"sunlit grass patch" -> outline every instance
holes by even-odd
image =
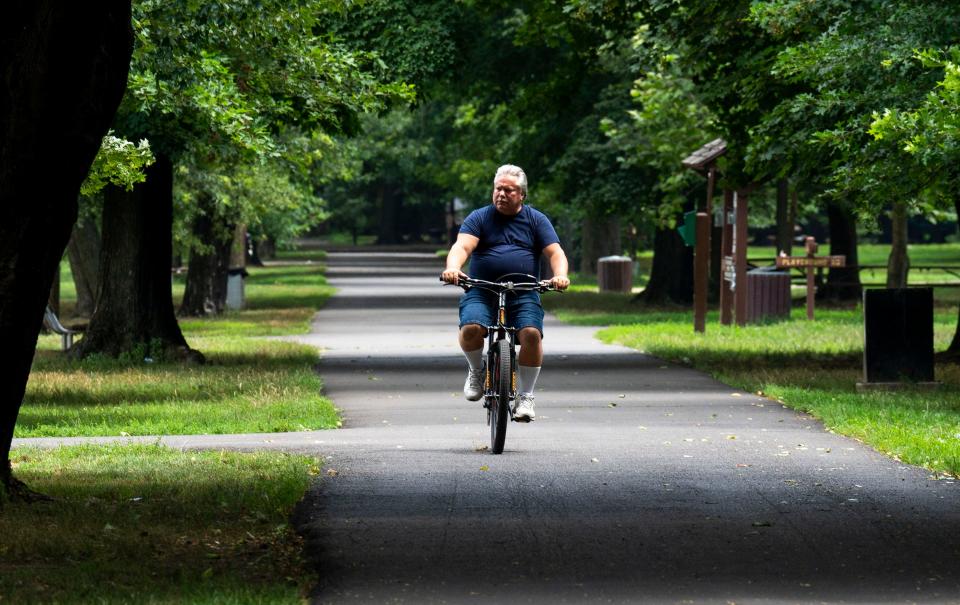
[[[16,430],[16,437],[233,433],[303,431],[337,427],[339,422],[331,401],[321,395],[322,381],[314,371],[319,355],[314,347],[259,338],[259,337],[308,332],[311,318],[334,291],[325,281],[322,265],[302,265],[252,268],[246,297],[250,308],[211,318],[181,318],[180,324],[188,344],[204,354],[208,363],[198,367],[132,355],[120,360],[95,356],[82,361],[73,360],[61,354],[59,336],[41,336]]]
[[[40,351],[36,359],[16,428],[17,437],[101,435],[209,434],[298,431],[338,427],[338,418],[331,402],[321,395],[322,380],[313,370],[318,353],[311,347],[292,343],[221,338],[197,339],[194,345],[205,351],[208,361],[204,366],[191,366],[161,362],[132,364],[110,359],[70,360],[53,351]]]
[[[316,459],[277,453],[181,452],[160,446],[65,447],[56,450],[18,449],[11,454],[15,474],[35,490],[55,497],[55,502],[32,504],[6,502],[0,515],[0,594],[4,602],[191,603],[297,603],[312,579],[302,573],[300,540],[288,525],[290,512],[319,468]]]
[[[317,308],[309,306],[286,308],[275,308],[267,306],[263,308],[256,308],[239,311],[227,311],[221,316],[210,318],[182,318],[179,323],[182,329],[192,342],[197,336],[230,336],[241,337],[282,335],[308,332],[310,319],[315,315]],[[271,302],[276,303],[275,298]]]

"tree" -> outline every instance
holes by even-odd
[[[93,315],[99,290],[101,242],[100,231],[98,226],[103,204],[102,188],[110,184],[130,190],[136,184],[145,181],[145,168],[155,160],[146,140],[141,140],[137,145],[109,134],[104,137],[99,151],[81,188],[80,213],[67,246],[67,252],[77,297],[73,315],[88,318]]]
[[[279,1],[229,0],[185,4],[148,0],[135,5],[134,23],[138,41],[131,68],[131,84],[114,125],[118,133],[130,139],[148,138],[158,159],[148,171],[148,180],[128,193],[108,192],[104,212],[103,268],[106,286],[85,336],[75,347],[78,356],[100,351],[112,354],[140,347],[153,356],[200,358],[188,348],[174,316],[170,292],[169,263],[172,253],[174,167],[186,161],[220,171],[236,163],[257,162],[282,153],[277,135],[283,124],[298,123],[303,129],[335,132],[354,128],[356,114],[409,91],[401,85],[382,85],[375,76],[377,65],[370,54],[352,53],[313,32],[319,14],[337,6],[323,0]]]
[[[12,475],[8,460],[14,430],[36,346],[47,296],[76,217],[79,191],[110,124],[125,88],[132,48],[129,1],[106,1],[90,5],[39,0],[15,0],[6,10],[0,25],[0,72],[7,87],[0,99],[0,268],[0,339],[4,344],[4,363],[0,365],[0,460],[0,482],[10,495],[30,494]]]
[[[931,1],[905,2],[882,0],[852,4],[841,0],[813,4],[797,0],[752,3],[751,20],[781,44],[770,73],[797,88],[794,94],[786,96],[757,123],[751,145],[751,162],[757,171],[778,161],[790,165],[807,179],[819,183],[822,199],[829,204],[831,224],[840,217],[841,231],[831,234],[832,253],[848,253],[848,264],[855,262],[855,248],[846,252],[834,244],[855,239],[854,228],[846,225],[856,214],[872,223],[881,212],[890,211],[898,228],[889,261],[888,284],[904,285],[909,262],[906,251],[906,214],[934,208],[924,203],[933,182],[940,182],[908,157],[904,157],[889,140],[870,136],[871,123],[879,110],[915,107],[934,84],[934,72],[923,69],[913,58],[916,49],[953,43],[960,7]],[[830,277],[858,285],[846,293],[859,299],[859,277],[853,269],[831,270]],[[843,283],[832,289],[829,279],[823,294],[844,290]]]
[[[938,77],[936,85],[925,92],[924,97],[911,107],[893,108],[888,107],[874,113],[869,132],[877,140],[884,140],[898,150],[894,157],[915,166],[911,173],[918,175],[918,182],[923,185],[914,203],[937,209],[951,203],[960,217],[960,196],[957,192],[960,181],[960,171],[957,167],[960,159],[960,59],[960,49],[953,47],[948,49],[926,49],[915,53],[915,60]],[[946,353],[947,358],[960,359],[960,316],[958,316],[958,326]]]

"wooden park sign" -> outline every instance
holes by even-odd
[[[807,318],[811,321],[814,317],[814,306],[815,284],[814,269],[826,267],[830,268],[845,267],[846,259],[845,255],[821,256],[815,256],[818,246],[813,237],[807,237],[805,241],[806,256],[787,256],[781,252],[781,255],[776,258],[776,268],[805,268],[807,292],[806,298]]]

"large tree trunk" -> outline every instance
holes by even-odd
[[[592,218],[587,216],[581,224],[581,252],[579,272],[582,275],[597,275],[597,262],[600,257],[611,255],[619,255],[621,251],[620,221],[615,217],[599,218]]]
[[[676,229],[658,229],[655,234],[654,249],[650,278],[645,288],[635,299],[648,304],[691,304],[693,299],[693,248],[685,246]]]
[[[209,247],[203,251],[195,250],[191,252],[184,295],[179,311],[179,316],[211,316],[221,314],[225,308],[227,291],[228,271],[230,267],[231,253],[234,237],[234,226],[226,225],[218,218],[212,197],[203,193],[200,198],[201,213],[194,219],[193,234],[197,241],[204,243]]]
[[[67,248],[67,252],[76,291],[76,302],[74,313],[76,317],[90,318],[94,314],[96,306],[96,297],[99,290],[99,282],[101,243],[100,234],[93,218],[87,218],[74,226]]]
[[[172,301],[170,264],[172,256],[172,163],[168,157],[157,153],[156,162],[146,169],[146,182],[136,185],[131,192],[111,185],[106,188],[102,224],[101,286],[97,309],[91,320],[84,338],[75,345],[74,353],[80,357],[95,353],[117,356],[135,350],[156,358],[183,358],[193,361],[202,361],[202,355],[189,349],[177,322]]]
[[[0,367],[0,483],[11,496],[30,494],[10,475],[9,452],[52,281],[76,219],[79,190],[119,104],[125,87],[132,47],[129,0],[80,3],[38,0],[15,0],[5,5],[0,23],[0,77],[4,83],[0,99],[0,341],[3,352]]]
[[[832,255],[846,255],[846,267],[830,269],[825,285],[817,293],[817,299],[840,301],[860,301],[862,289],[858,266],[856,223],[855,216],[851,210],[845,206],[837,203],[830,203],[827,208],[830,238],[830,251]]]
[[[907,208],[905,203],[897,200],[893,205],[891,215],[891,226],[892,244],[890,253],[888,258],[886,288],[903,288],[907,287],[909,267],[910,263],[907,248],[908,231]]]

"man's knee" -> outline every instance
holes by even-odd
[[[462,339],[469,341],[473,341],[477,339],[481,339],[486,336],[486,328],[478,324],[465,324],[461,329],[460,333]]]
[[[525,327],[518,331],[518,340],[521,345],[536,345],[540,343],[541,339],[540,331],[534,327]]]

